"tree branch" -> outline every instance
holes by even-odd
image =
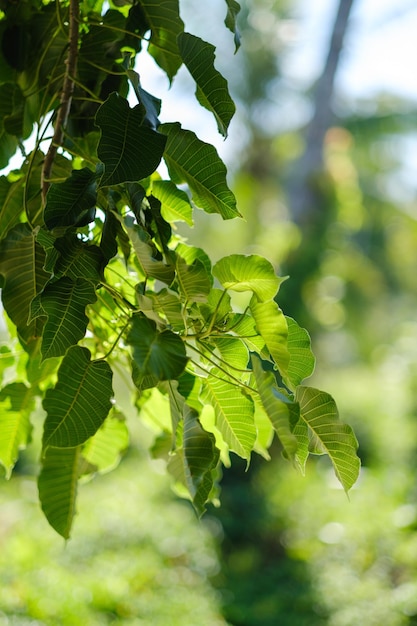
[[[62,146],[65,128],[70,110],[74,88],[74,79],[76,72],[78,52],[79,24],[79,0],[70,0],[69,13],[69,42],[67,58],[65,59],[66,68],[58,111],[56,119],[54,133],[47,153],[43,165],[41,178],[42,194],[43,202],[45,205],[47,193],[50,185],[51,171],[58,147]]]

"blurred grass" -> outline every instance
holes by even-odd
[[[219,570],[213,537],[203,523],[198,522],[188,503],[178,501],[171,493],[166,478],[155,463],[148,461],[133,449],[117,470],[80,487],[76,519],[72,537],[67,544],[50,529],[39,508],[34,477],[18,476],[0,486],[0,503],[2,511],[0,522],[0,626],[78,626],[82,624],[90,626],[122,625],[135,626],[222,626],[226,624],[218,611],[219,599],[207,579]]]

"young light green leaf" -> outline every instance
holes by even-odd
[[[235,314],[229,319],[225,329],[228,332],[238,337],[243,341],[250,351],[260,354],[267,360],[269,357],[269,353],[265,345],[265,341],[257,329],[254,318],[252,316],[243,314]]]
[[[170,471],[176,480],[185,484],[197,513],[200,518],[206,510],[205,505],[213,488],[214,476],[214,471],[217,465],[220,452],[216,449],[214,436],[203,429],[198,419],[198,414],[184,403],[183,412],[184,425],[183,430],[183,448],[177,449],[169,464]]]
[[[240,33],[237,24],[237,17],[241,9],[239,3],[235,0],[226,0],[227,8],[227,14],[225,20],[225,24],[230,31],[234,34],[235,52],[239,49],[241,41]]]
[[[176,256],[176,277],[180,292],[189,302],[206,302],[211,288],[211,284],[210,275],[207,274],[205,266],[199,259],[195,259],[190,266],[181,256]]]
[[[193,200],[197,206],[209,213],[218,213],[225,219],[230,219],[240,215],[236,207],[236,199],[227,185],[226,178],[226,168],[214,147],[199,140],[193,132],[182,129],[179,123],[161,124],[159,132],[166,134],[168,138],[164,154],[164,158],[173,182],[177,184],[187,183],[191,191]]]
[[[360,461],[357,455],[358,442],[350,426],[340,421],[336,405],[332,397],[324,392],[310,387],[300,386],[296,392],[296,400],[300,406],[301,417],[309,427],[310,441],[310,452],[317,454],[326,453],[332,462],[336,475],[346,492],[351,488],[358,478],[360,466]]]
[[[155,180],[152,184],[152,194],[160,201],[162,206],[161,211],[164,218],[169,222],[182,221],[186,222],[189,226],[193,226],[192,209],[189,198],[185,191],[178,189],[176,185],[171,181]]]
[[[199,103],[213,113],[217,122],[219,132],[226,137],[228,128],[231,120],[235,112],[235,105],[229,94],[227,82],[224,78],[214,67],[215,51],[214,46],[191,34],[183,32],[178,35],[177,40],[180,54],[184,63],[190,72],[196,83],[197,87],[196,95]]]
[[[62,448],[48,447],[42,460],[42,468],[38,480],[39,499],[44,513],[50,525],[65,539],[69,538],[73,520],[76,510],[77,487],[82,463],[80,447]]]
[[[252,400],[241,392],[237,386],[223,379],[224,375],[221,371],[214,368],[203,382],[202,391],[202,401],[213,406],[216,416],[216,425],[231,450],[248,461],[256,439],[256,432],[254,422],[254,408]]]
[[[277,277],[271,263],[261,256],[255,255],[246,255],[234,254],[221,259],[213,266],[213,274],[226,289],[230,289],[237,292],[252,291],[257,297],[260,302],[268,301],[274,298],[278,290],[280,285],[285,279]]]
[[[297,440],[292,431],[292,425],[298,421],[299,417],[299,407],[297,403],[292,402],[283,395],[277,388],[273,373],[263,370],[260,359],[256,355],[252,355],[252,362],[254,374],[262,405],[270,420],[275,430],[282,445],[285,456],[290,459],[294,460],[297,449]]]
[[[175,276],[175,271],[173,266],[165,264],[164,262],[154,257],[156,250],[148,233],[137,224],[134,223],[133,218],[127,216],[124,221],[124,225],[134,249],[145,278],[155,278],[167,284],[171,284]]]
[[[3,305],[8,315],[15,325],[22,344],[29,352],[42,334],[44,318],[38,318],[28,324],[31,303],[33,299],[43,288],[50,276],[43,268],[45,257],[43,249],[37,242],[28,224],[18,224],[8,232],[7,236],[0,244],[0,273],[5,279],[2,291],[2,297]]]
[[[99,159],[103,162],[105,170],[100,182],[100,187],[116,185],[125,182],[135,182],[147,177],[154,172],[160,163],[166,142],[165,136],[142,124],[144,116],[144,110],[142,106],[138,105],[131,109],[127,101],[113,92],[101,106],[96,113],[96,123],[101,129],[101,136],[97,151]]]
[[[57,447],[74,447],[83,443],[97,432],[104,421],[111,407],[110,399],[113,394],[112,385],[112,372],[107,362],[102,360],[91,361],[91,355],[88,349],[73,345],[67,352],[58,371],[58,380],[54,388],[47,390],[43,404],[47,415],[44,426],[43,443],[44,451],[50,446]]]
[[[40,295],[40,312],[46,314],[48,318],[45,324],[42,340],[41,350],[43,359],[64,355],[68,348],[76,344],[84,337],[89,319],[85,314],[86,305],[96,302],[96,295],[94,287],[90,281],[79,278],[75,281],[68,277],[63,277],[56,281],[48,283]]]
[[[97,196],[96,191],[96,174],[86,167],[80,170],[74,170],[69,178],[62,183],[52,183],[47,194],[47,200],[44,212],[44,219],[46,227],[51,230],[58,227],[84,226],[94,220]]]
[[[12,470],[18,458],[19,450],[25,448],[28,442],[31,431],[31,427],[29,419],[30,414],[34,407],[33,394],[31,390],[23,383],[11,383],[0,390],[0,463],[5,468],[6,474],[6,478],[10,478]]]
[[[256,296],[251,297],[250,308],[258,331],[264,340],[269,352],[280,371],[282,376],[286,375],[287,370],[290,360],[290,356],[287,345],[288,331],[288,327],[285,317],[275,301],[264,302],[260,302]]]
[[[287,378],[294,387],[298,386],[302,381],[313,373],[315,364],[315,358],[311,350],[311,344],[309,335],[307,331],[299,326],[292,318],[286,316],[288,328],[288,336],[287,345],[290,356],[290,361],[287,370]]]
[[[147,318],[142,314],[133,315],[131,328],[126,339],[127,343],[133,346],[133,356],[139,376],[151,376],[161,381],[166,380],[177,379],[184,370],[188,360],[184,344],[180,337],[169,330],[159,332],[155,322]]]
[[[210,345],[219,353],[222,367],[225,367],[230,373],[240,377],[243,375],[248,365],[249,357],[248,349],[242,340],[237,337],[225,335],[220,337],[214,336],[209,338]],[[206,341],[203,345],[207,345]]]
[[[110,471],[118,465],[124,451],[127,449],[129,441],[129,435],[125,420],[117,412],[107,417],[102,425],[94,435],[84,445],[82,451],[83,458],[87,461],[89,466],[94,467],[96,471],[102,473]]]

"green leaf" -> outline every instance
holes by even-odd
[[[125,227],[136,254],[139,264],[145,278],[155,278],[167,284],[171,284],[175,276],[175,271],[173,267],[154,257],[158,254],[158,253],[148,233],[140,226],[134,223],[133,218],[128,216],[124,220]]]
[[[225,329],[229,332],[231,332],[242,340],[249,349],[251,351],[262,355],[263,357],[268,358],[269,354],[266,349],[264,340],[256,328],[255,321],[252,316],[241,314],[235,314],[229,321]]]
[[[137,294],[137,299],[139,307],[144,314],[150,319],[152,319],[160,326],[162,320],[164,327],[168,324],[174,329],[180,331],[184,329],[184,320],[182,314],[182,307],[178,295],[170,292],[166,288],[156,294],[149,290],[145,295]]]
[[[307,331],[299,326],[292,318],[286,316],[288,328],[288,336],[287,345],[290,356],[290,361],[287,370],[287,377],[294,387],[298,386],[302,381],[313,373],[315,365],[315,359],[311,349],[311,344],[309,335]]]
[[[241,9],[239,3],[235,0],[226,0],[227,8],[227,14],[225,20],[225,24],[230,31],[234,34],[235,52],[239,49],[241,40],[240,33],[237,26],[237,17]]]
[[[45,257],[43,249],[36,241],[30,227],[26,224],[19,224],[10,230],[6,238],[0,244],[0,274],[4,276],[5,281],[2,291],[2,297],[3,305],[8,315],[15,325],[21,341],[25,349],[30,351],[41,335],[44,321],[41,317],[28,324],[31,301],[42,289],[50,276],[43,268]]]
[[[23,206],[23,183],[21,179],[13,183],[9,182],[8,178],[2,175],[0,178],[0,239],[2,239],[6,236],[8,231],[20,221],[21,214]]]
[[[107,472],[115,468],[120,462],[121,456],[128,446],[129,440],[129,434],[125,421],[119,413],[115,413],[111,416],[107,417],[102,425],[92,438],[90,438],[83,447],[82,452],[83,458],[97,471],[101,473]]]
[[[53,268],[55,278],[59,278],[65,276],[74,280],[81,278],[89,281],[95,285],[99,284],[102,279],[103,268],[105,264],[105,260],[102,250],[97,246],[82,241],[73,233],[70,233],[57,239],[54,244],[54,248],[59,254]]]
[[[327,454],[332,462],[336,475],[346,492],[351,488],[358,478],[360,466],[360,461],[356,453],[358,442],[350,426],[340,421],[336,405],[332,397],[325,392],[309,387],[299,386],[296,393],[296,401],[300,404],[301,419],[308,425],[310,438],[310,451],[314,454]]]
[[[51,230],[57,227],[84,226],[93,221],[95,216],[96,199],[96,174],[86,167],[80,170],[74,170],[69,178],[62,183],[52,183],[47,194],[47,200],[44,212],[44,219],[46,227]]]
[[[189,226],[193,226],[192,209],[188,196],[183,190],[178,189],[176,185],[171,181],[156,180],[152,184],[152,192],[155,197],[158,198],[162,206],[161,211],[164,218],[169,222],[182,221],[186,222]]]
[[[94,287],[90,282],[79,278],[74,281],[66,276],[56,281],[47,284],[40,296],[41,311],[48,316],[44,329],[41,348],[43,359],[64,355],[67,349],[75,344],[84,337],[88,321],[85,311],[86,306],[96,301],[96,295]]]
[[[197,85],[197,90],[196,95],[199,103],[213,113],[216,119],[219,131],[222,135],[226,137],[229,124],[235,112],[235,105],[229,94],[227,82],[224,78],[214,67],[215,51],[215,47],[199,38],[188,33],[183,32],[178,35],[177,41],[180,53],[183,61],[193,77]]]
[[[254,408],[252,400],[241,392],[239,387],[221,378],[224,374],[219,370],[213,369],[208,377],[203,381],[202,394],[203,401],[213,407],[216,415],[216,425],[231,450],[248,461],[256,439],[256,432],[254,422]]]
[[[180,256],[177,256],[176,261],[176,277],[181,294],[190,302],[204,302],[206,301],[211,288],[211,284],[210,275],[207,274],[206,269],[202,262],[198,258],[193,261],[192,265],[188,265],[184,259]]]
[[[44,427],[43,442],[44,450],[50,446],[57,447],[74,447],[81,444],[94,435],[104,421],[111,407],[110,399],[113,394],[112,385],[112,372],[107,362],[102,360],[91,361],[91,355],[88,349],[73,345],[67,352],[58,371],[58,380],[54,388],[47,390],[43,403],[43,407],[47,414]]]
[[[50,525],[65,539],[69,538],[72,524],[76,511],[77,484],[80,474],[82,461],[80,451],[80,447],[64,448],[49,447],[46,451],[42,461],[42,468],[38,480],[39,497],[43,511]]]
[[[252,359],[253,369],[258,390],[263,407],[269,418],[275,430],[282,445],[285,456],[290,459],[294,460],[298,445],[297,440],[292,431],[292,424],[295,424],[299,418],[299,406],[285,397],[277,388],[274,376],[272,372],[268,372],[263,370],[260,359],[253,354]]]
[[[234,254],[221,259],[213,266],[213,274],[226,289],[230,289],[237,292],[252,291],[257,297],[260,302],[271,300],[275,297],[280,285],[285,279],[277,277],[271,263],[261,256],[255,255],[246,255]]]
[[[0,462],[6,470],[6,478],[10,478],[12,469],[18,458],[19,450],[26,447],[31,433],[31,427],[29,419],[30,414],[34,407],[33,396],[32,391],[23,383],[11,383],[0,390]]]
[[[209,343],[220,355],[222,362],[222,367],[230,368],[230,373],[239,376],[243,374],[247,367],[249,358],[248,349],[242,340],[237,337],[227,335],[219,337],[214,336],[209,338]],[[205,341],[203,345],[208,345]]]
[[[198,414],[185,403],[183,409],[184,426],[183,431],[183,443],[182,448],[177,449],[175,454],[169,462],[169,471],[177,481],[185,484],[197,513],[200,518],[206,510],[205,506],[213,487],[215,472],[219,458],[219,452],[215,446],[215,437],[203,429],[198,419]]]
[[[143,10],[148,22],[151,32],[150,43],[148,47],[148,51],[152,56],[160,67],[164,70],[171,82],[182,63],[179,53],[177,42],[177,36],[183,31],[184,25],[179,15],[179,5],[178,0],[139,0],[139,3]]]
[[[133,315],[131,328],[126,340],[133,348],[133,358],[140,376],[152,376],[158,381],[177,379],[184,370],[188,360],[184,344],[180,337],[169,330],[159,332],[155,322],[147,318],[142,314]]]
[[[100,186],[111,186],[126,182],[135,182],[145,178],[154,172],[160,163],[166,143],[166,137],[146,126],[142,125],[144,117],[144,109],[142,105],[138,105],[131,109],[127,101],[116,93],[112,93],[105,102],[101,105],[96,114],[96,123],[101,129],[101,136],[97,151],[98,156],[106,168],[100,182]]]
[[[290,360],[290,354],[287,347],[288,329],[286,320],[281,310],[274,301],[264,302],[260,302],[255,295],[251,299],[250,308],[258,331],[262,337],[270,354],[281,373],[285,377]]]
[[[226,168],[214,147],[199,140],[193,132],[182,129],[179,123],[161,124],[158,130],[168,136],[164,154],[164,159],[167,165],[172,181],[177,184],[187,183],[191,191],[193,200],[197,206],[209,213],[218,213],[225,219],[230,219],[240,215],[236,207],[236,199],[227,185],[226,178]]]

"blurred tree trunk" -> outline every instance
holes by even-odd
[[[315,191],[315,181],[324,170],[323,157],[323,146],[325,135],[333,120],[332,101],[335,79],[340,59],[349,19],[354,0],[340,0],[331,36],[327,57],[322,74],[316,84],[313,103],[313,115],[305,133],[305,139],[306,149],[294,167],[294,173],[288,189],[288,196],[289,204],[294,221],[301,225],[315,220],[315,214],[320,208]]]

